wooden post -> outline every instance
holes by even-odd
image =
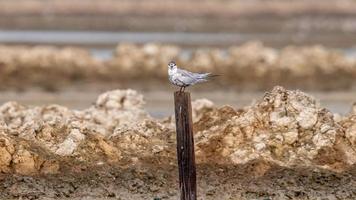
[[[179,171],[179,180],[180,196],[180,200],[197,200],[196,189],[196,171],[195,160],[194,145],[193,132],[192,113],[190,93],[186,92],[181,92],[177,91],[174,93],[175,111],[176,128],[177,140],[177,155]]]

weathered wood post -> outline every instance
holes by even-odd
[[[179,171],[179,177],[180,199],[183,200],[197,200],[196,187],[196,173],[195,158],[194,145],[193,132],[192,113],[190,93],[186,92],[181,92],[177,91],[174,93],[175,111],[176,128],[177,140],[177,155]]]

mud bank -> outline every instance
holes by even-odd
[[[87,50],[78,48],[57,48],[45,46],[29,47],[0,46],[0,84],[1,89],[17,88],[24,89],[35,86],[50,90],[55,90],[62,87],[78,83],[115,84],[137,83],[137,79],[152,82],[152,87],[156,87],[167,81],[166,68],[167,63],[173,59],[180,65],[197,72],[207,71],[223,75],[213,83],[218,87],[231,87],[242,90],[264,90],[278,84],[292,88],[327,90],[334,89],[347,90],[355,86],[356,74],[356,59],[347,57],[339,51],[318,46],[299,47],[289,46],[279,50],[269,48],[258,42],[252,42],[239,46],[233,46],[227,49],[198,48],[188,52],[178,46],[170,45],[153,44],[137,45],[125,43],[118,45],[112,58],[104,61],[94,58]]]
[[[12,102],[0,106],[0,198],[81,198],[152,199],[156,197],[164,199],[176,199],[177,177],[175,146],[174,119],[170,117],[160,120],[152,117],[145,111],[143,96],[132,90],[117,90],[101,94],[92,107],[82,110],[73,110],[57,105],[29,107]],[[193,103],[194,123],[199,192],[200,199],[263,199],[267,198],[282,199],[313,199],[321,197],[335,199],[354,199],[356,195],[356,117],[355,108],[348,116],[340,116],[322,108],[314,98],[300,91],[288,91],[281,87],[275,87],[272,91],[267,93],[258,101],[245,108],[236,109],[228,106],[218,108],[208,100],[198,100]]]
[[[204,32],[246,32],[270,32],[277,33],[281,32],[311,35],[323,33],[332,33],[337,34],[338,38],[348,36],[344,33],[355,33],[355,8],[356,3],[352,0],[328,0],[326,4],[324,0],[304,1],[287,1],[281,0],[265,1],[244,1],[240,0],[218,1],[214,0],[184,1],[161,0],[149,1],[128,1],[106,0],[95,2],[88,0],[79,0],[74,3],[69,0],[53,0],[48,2],[39,0],[18,0],[16,4],[10,0],[1,0],[0,5],[0,26],[5,29],[27,29],[68,30],[104,30],[159,31]],[[290,41],[296,41],[293,37]]]

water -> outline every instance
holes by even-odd
[[[102,61],[109,60],[113,57],[114,49],[110,48],[90,48],[89,50],[92,56],[97,59],[102,60]]]
[[[306,33],[301,37],[299,33],[287,33],[283,32],[265,33],[218,33],[220,32],[213,33],[193,32],[195,33],[181,32],[122,32],[100,31],[70,31],[72,30],[62,31],[34,30],[19,31],[15,30],[0,30],[0,43],[7,44],[40,44],[63,45],[74,45],[101,46],[112,47],[121,42],[145,43],[149,42],[153,42],[177,44],[184,46],[225,46],[238,45],[245,42],[253,40],[259,40],[263,42],[268,46],[277,47],[282,47],[290,44],[297,45],[321,44],[332,47],[349,48],[356,48],[354,45],[355,36],[342,36],[335,34],[322,35],[316,34],[310,34]]]
[[[100,48],[97,47],[93,48],[89,48],[89,50],[93,57],[94,57],[100,60],[104,60],[103,61],[111,59],[113,55],[114,51],[114,49],[112,48]],[[356,48],[346,48],[344,49],[337,49],[341,52],[347,57],[352,59],[356,59]],[[181,53],[181,57],[184,59],[188,59],[192,53],[193,51],[189,48],[183,48]]]
[[[336,45],[334,36],[319,38],[314,35],[299,37],[297,33],[296,35],[285,33],[197,33],[175,32],[121,32],[99,31],[60,31],[28,30],[24,31],[8,30],[0,30],[0,44],[26,44],[35,45],[39,44],[48,45],[64,45],[83,46],[87,47],[96,58],[103,60],[110,59],[116,45],[121,42],[129,42],[141,44],[152,42],[178,44],[187,47],[211,46],[224,47],[235,45],[239,45],[245,42],[253,40],[259,40],[263,42],[268,46],[280,48],[287,45],[316,44],[322,44],[340,49],[348,57],[356,58],[356,46],[353,45],[353,41],[347,41],[348,37],[344,42],[345,37],[338,37]],[[185,48],[182,53],[189,54],[189,48]],[[318,39],[323,38],[322,42]],[[343,44],[347,42],[347,45]]]
[[[270,34],[260,34],[256,33],[252,34],[234,33],[195,33],[173,32],[117,32],[95,31],[22,31],[0,30],[0,43],[19,43],[42,44],[61,44],[84,45],[115,45],[118,43],[123,42],[144,43],[151,42],[172,43],[184,45],[197,45],[201,44],[210,45],[225,45],[243,42],[260,38],[265,38],[271,40],[276,40],[280,39],[278,35]]]
[[[341,51],[343,51],[346,56],[350,58],[356,58],[356,47],[350,47],[352,48],[341,49]]]
[[[33,90],[29,90],[22,92],[6,91],[0,92],[0,105],[8,101],[16,101],[22,104],[41,106],[51,104],[59,104],[74,109],[84,109],[90,107],[96,100],[101,91],[96,91],[88,89],[81,90],[70,88],[66,90],[54,93]],[[263,92],[239,92],[219,90],[215,90],[210,92],[194,91],[192,93],[192,100],[204,98],[211,100],[219,107],[225,105],[229,105],[235,108],[241,108],[252,104],[251,103],[262,99],[264,94]],[[173,102],[173,90],[141,90],[138,88],[134,88],[144,95],[146,103],[144,107],[152,116],[160,118],[174,115]],[[343,115],[347,114],[351,109],[353,102],[356,102],[356,96],[351,92],[307,92],[320,101],[321,106],[330,110],[331,112]]]

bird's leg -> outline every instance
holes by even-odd
[[[185,90],[185,85],[183,88],[183,93]]]
[[[180,92],[182,92],[182,88],[184,87],[180,87],[179,93]]]

